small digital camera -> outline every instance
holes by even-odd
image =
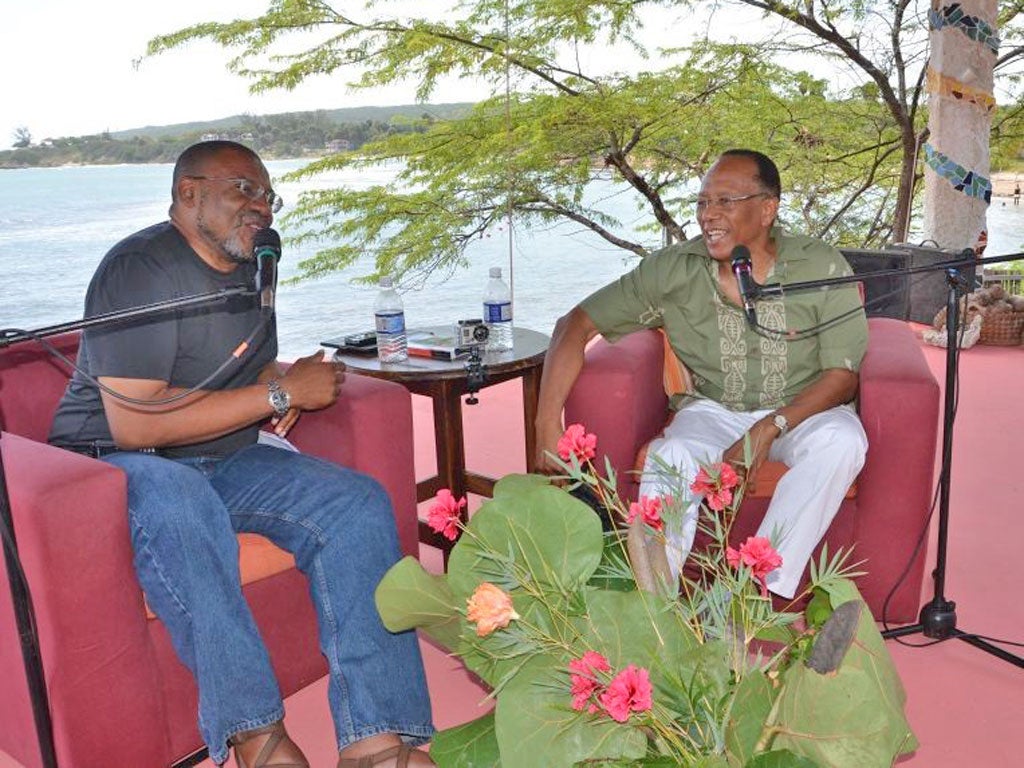
[[[455,327],[456,346],[464,348],[480,347],[486,345],[489,337],[489,329],[484,323],[482,319],[458,320]]]

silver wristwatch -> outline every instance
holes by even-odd
[[[291,406],[289,393],[284,390],[277,379],[272,379],[267,382],[269,404],[270,404],[276,416],[281,417],[285,415],[289,410]]]
[[[775,427],[779,429],[779,438],[783,437],[788,432],[789,426],[788,421],[784,415],[780,413],[775,413],[773,416],[773,423]]]

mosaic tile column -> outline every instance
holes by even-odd
[[[975,0],[944,4],[937,0],[929,13],[931,57],[928,79],[930,136],[922,151],[925,169],[925,187],[923,217],[923,237],[947,249],[977,248],[987,240],[986,213],[991,194],[989,139],[993,107],[993,70],[999,45],[998,31],[994,28],[998,0]]]

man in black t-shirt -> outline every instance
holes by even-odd
[[[323,352],[299,360],[285,371],[278,368],[276,328],[250,297],[237,297],[217,306],[175,311],[83,334],[77,371],[54,417],[50,438],[54,444],[98,456],[124,470],[128,478],[129,516],[136,570],[151,607],[167,627],[180,659],[190,668],[199,689],[199,727],[214,762],[223,764],[232,745],[240,767],[309,765],[284,730],[281,697],[267,653],[240,589],[235,533],[259,532],[293,554],[298,568],[307,575],[330,673],[328,693],[340,749],[339,767],[373,755],[375,765],[434,765],[426,754],[408,747],[432,736],[429,700],[415,634],[389,634],[380,621],[372,598],[377,582],[400,555],[387,493],[373,479],[325,461],[257,442],[258,425],[269,416],[277,434],[284,437],[302,411],[324,408],[337,399],[345,369],[323,360]],[[254,232],[269,226],[281,204],[263,164],[254,152],[234,142],[216,141],[195,144],[181,154],[174,168],[170,220],[135,233],[114,246],[99,265],[86,294],[86,316],[252,283]],[[231,355],[244,339],[250,344],[238,360]]]

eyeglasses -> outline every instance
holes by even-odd
[[[193,175],[188,178],[210,181],[217,181],[228,182],[234,185],[241,194],[250,200],[254,201],[265,200],[273,213],[279,212],[283,206],[283,199],[277,193],[243,177],[211,177],[200,175]]]
[[[705,211],[713,205],[725,211],[729,211],[735,208],[738,203],[752,199],[769,196],[768,192],[760,192],[751,194],[736,196],[725,196],[714,198],[703,198],[699,197],[695,200],[696,212],[701,213]]]

